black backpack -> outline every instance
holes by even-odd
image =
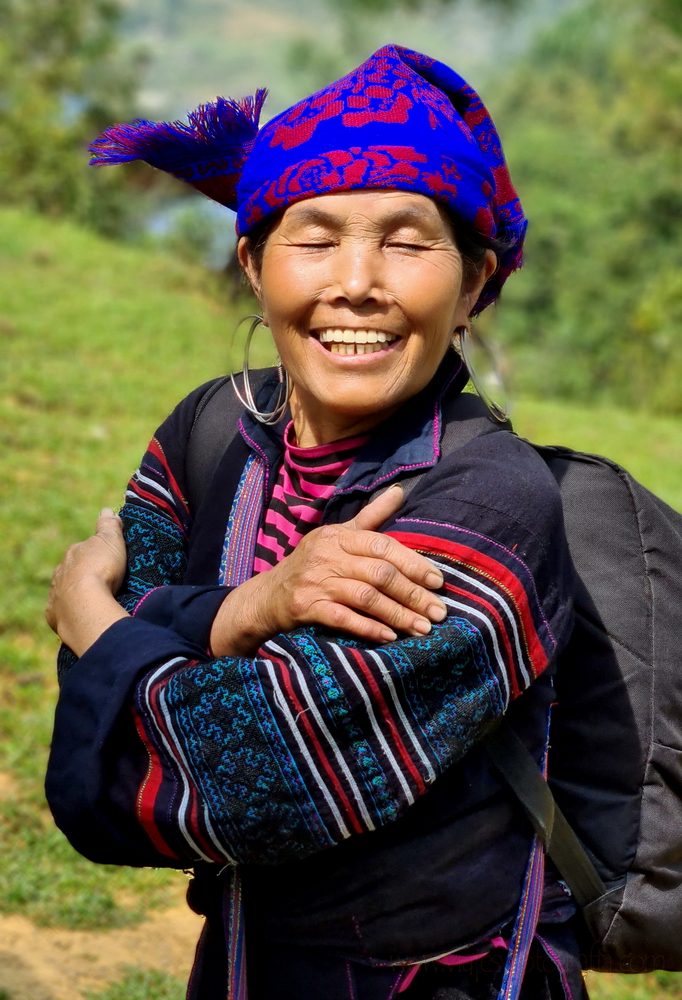
[[[533,446],[551,469],[561,491],[568,543],[578,576],[574,631],[560,658],[556,680],[557,702],[552,715],[548,782],[510,726],[504,721],[485,742],[489,753],[525,808],[550,857],[583,909],[585,938],[582,965],[602,971],[638,973],[655,969],[682,970],[682,516],[634,480],[624,469],[607,459],[563,448]],[[187,449],[186,466],[190,508],[195,512],[234,433],[242,408],[227,377],[213,382],[199,402]],[[442,443],[442,453],[450,453],[490,427],[491,416],[479,398],[464,392],[448,409]],[[419,475],[403,483],[407,493],[419,479]],[[252,373],[252,380],[264,379],[266,371]]]

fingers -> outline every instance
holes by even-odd
[[[121,518],[110,508],[105,507],[101,510],[96,523],[96,534],[101,535],[111,534],[122,535],[122,525]]]
[[[336,575],[338,580],[330,579],[328,585],[332,590],[341,578],[345,583],[353,581],[364,593],[369,589],[382,595],[401,606],[408,612],[413,612],[432,621],[442,621],[446,615],[446,608],[441,599],[430,590],[418,584],[405,575],[390,562],[384,560],[355,557],[348,560],[347,568],[341,560]],[[360,605],[364,610],[370,610],[372,614],[378,614],[367,603]],[[334,599],[340,599],[334,595]],[[395,621],[390,622],[395,625]]]
[[[424,635],[430,633],[432,621],[439,622],[445,619],[447,613],[445,607],[439,599],[422,588],[416,586],[408,581],[396,579],[392,582],[390,589],[395,596],[390,596],[370,583],[356,579],[337,579],[328,581],[325,593],[332,601],[357,610],[376,619],[395,630],[412,635]]]
[[[364,556],[390,564],[411,581],[431,590],[440,589],[444,582],[442,574],[425,556],[408,548],[389,536],[372,531],[354,531],[339,534],[339,546],[350,556]]]
[[[375,530],[398,511],[404,502],[404,492],[401,484],[395,484],[374,499],[354,518],[347,522],[348,527],[364,530]]]
[[[337,631],[347,632],[367,641],[381,643],[394,641],[398,638],[396,632],[381,622],[362,616],[347,606],[330,601],[318,601],[314,608],[314,621]]]

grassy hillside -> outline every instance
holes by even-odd
[[[0,620],[0,913],[18,912],[40,923],[70,928],[116,927],[137,920],[148,908],[162,906],[179,874],[98,867],[77,857],[49,821],[42,795],[42,780],[56,690],[53,665],[57,642],[43,622],[43,606],[51,572],[66,546],[90,532],[100,506],[120,504],[125,483],[156,425],[180,398],[194,386],[226,369],[229,339],[236,319],[232,309],[222,302],[210,278],[173,260],[116,245],[72,227],[8,210],[0,211],[0,337],[3,349],[0,376],[0,570],[4,584]],[[608,453],[627,464],[648,485],[682,509],[682,423],[612,411],[525,402],[518,404],[514,419],[520,432],[539,440],[570,444]],[[601,978],[594,996],[618,1000],[680,995],[677,976],[671,984],[633,980],[634,993],[617,979]],[[171,995],[160,982],[146,997]],[[138,995],[131,986],[109,996]]]
[[[145,908],[164,902],[164,887],[177,876],[151,872],[105,871],[77,857],[45,815],[41,788],[55,693],[53,662],[57,643],[43,621],[43,605],[52,570],[67,545],[89,534],[100,506],[120,504],[124,487],[156,425],[182,396],[194,386],[225,370],[233,316],[219,301],[205,276],[169,259],[115,246],[69,226],[5,210],[0,216],[0,335],[3,345],[0,398],[2,528],[0,536],[0,566],[4,582],[0,624],[0,771],[11,772],[20,790],[0,802],[3,865],[0,870],[0,912],[18,911],[42,923],[79,927],[117,926],[139,917]]]

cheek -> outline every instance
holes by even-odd
[[[419,329],[427,340],[446,338],[453,332],[453,325],[461,290],[461,270],[451,262],[425,262],[417,261],[413,267],[405,267],[402,274],[398,276],[395,284],[397,301],[415,329]]]
[[[263,305],[271,323],[279,326],[294,323],[307,312],[317,299],[320,292],[320,283],[316,280],[315,269],[288,255],[273,253],[269,260],[264,260],[261,278],[261,288]]]

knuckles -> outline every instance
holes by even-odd
[[[380,560],[373,563],[370,567],[369,574],[373,584],[381,588],[384,588],[394,582],[398,574],[398,570],[390,563]]]
[[[369,550],[372,556],[376,558],[385,558],[389,555],[391,548],[391,540],[385,536],[377,533],[372,532],[371,535],[372,535],[369,546]]]
[[[380,596],[376,589],[369,584],[358,582],[352,587],[352,592],[354,603],[363,608],[371,608],[375,606]]]
[[[342,629],[348,620],[348,613],[347,609],[338,604],[333,603],[328,606],[326,617],[328,626],[337,629]]]

